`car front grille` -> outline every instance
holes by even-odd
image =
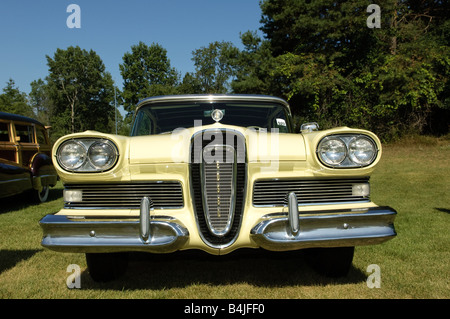
[[[222,246],[231,243],[237,234],[240,224],[243,207],[246,181],[245,140],[241,134],[234,131],[222,130],[208,130],[195,135],[192,141],[191,156],[191,174],[192,196],[199,229],[205,241],[212,246]]]
[[[218,160],[210,163],[203,162],[201,166],[201,175],[203,187],[203,205],[208,226],[215,235],[221,235],[227,233],[230,229],[233,218],[235,201],[234,196],[236,185],[236,176],[235,167],[235,162],[227,163],[222,160]],[[235,151],[233,148],[215,146],[211,148],[219,148],[223,151],[234,155]]]
[[[91,184],[75,185],[73,184],[65,185],[65,191],[72,190],[77,190],[82,192],[82,200],[74,202],[65,202],[65,208],[90,208],[88,209],[105,208],[136,209],[140,207],[141,199],[146,196],[152,199],[155,209],[174,208],[179,208],[184,207],[182,187],[180,182],[176,181],[151,181],[153,182],[121,184]]]
[[[253,192],[253,206],[282,206],[287,205],[287,195],[291,192],[295,192],[299,204],[320,204],[364,201],[368,200],[368,196],[354,195],[353,188],[356,184],[368,184],[368,178],[358,179],[281,179],[259,180],[254,183]]]

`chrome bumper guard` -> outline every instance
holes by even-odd
[[[389,207],[374,207],[363,209],[319,211],[299,214],[297,200],[294,193],[289,194],[288,214],[272,214],[264,216],[265,219],[251,230],[251,237],[257,245],[267,250],[278,251],[283,251],[317,247],[343,247],[379,244],[393,238],[396,234],[393,223],[397,212]]]
[[[155,253],[170,253],[178,250],[185,244],[189,237],[188,230],[177,223],[173,218],[160,216],[149,216],[152,209],[151,200],[145,197],[141,203],[140,219],[103,219],[70,218],[64,215],[46,215],[40,222],[43,232],[42,246],[55,251],[64,252],[100,253],[128,251],[139,251]]]

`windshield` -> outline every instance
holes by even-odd
[[[271,103],[233,103],[196,103],[156,104],[141,107],[136,116],[132,132],[132,136],[136,136],[158,134],[169,133],[178,128],[187,128],[200,125],[208,125],[216,123],[212,116],[214,110],[220,110],[223,116],[219,123],[226,125],[230,125],[260,129],[267,129],[268,132],[275,128],[281,133],[291,133],[291,127],[290,119],[286,109],[282,105]]]

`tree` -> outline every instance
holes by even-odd
[[[9,79],[6,85],[3,89],[3,94],[0,95],[0,111],[10,113],[26,116],[34,118],[35,116],[32,109],[28,104],[28,100],[26,94],[20,91],[18,87],[17,88],[13,79]]]
[[[183,78],[183,79],[177,88],[177,93],[180,94],[199,94],[203,91],[202,88],[202,84],[200,80],[196,75],[196,74],[189,72],[187,72]]]
[[[380,45],[380,50],[372,49],[370,60],[371,69],[362,65],[358,73],[354,72],[356,82],[363,85],[361,92],[368,97],[365,101],[370,101],[371,121],[371,126],[387,135],[407,133],[439,132],[443,133],[448,132],[448,122],[450,107],[448,103],[450,63],[449,31],[445,26],[450,9],[448,1],[433,1],[411,0],[407,1],[389,0],[384,3],[383,7],[385,12],[383,22],[386,27],[374,33]],[[368,90],[376,87],[376,94]]]
[[[31,82],[30,87],[31,85],[31,91],[29,94],[29,102],[31,107],[32,107],[37,119],[42,123],[48,125],[50,124],[51,110],[52,109],[51,105],[51,101],[48,94],[47,89],[48,89],[47,84],[43,79],[39,79]]]
[[[123,79],[123,92],[121,93],[124,103],[124,109],[129,112],[134,111],[136,104],[143,98],[159,95],[174,94],[178,83],[178,74],[176,70],[170,66],[170,61],[167,56],[167,52],[161,45],[153,43],[150,47],[142,42],[138,44],[131,47],[131,51],[124,54],[123,59],[123,63],[119,65],[121,74]]]
[[[366,27],[367,14],[366,10],[368,2],[364,0],[337,1],[333,0],[319,0],[315,1],[305,0],[266,0],[261,2],[262,16],[261,21],[262,25],[261,29],[270,41],[274,57],[287,53],[301,54],[310,53],[316,53],[323,54],[336,65],[343,65],[363,58],[372,45],[376,45],[372,30]]]
[[[272,80],[271,72],[273,68],[274,59],[270,47],[270,42],[266,40],[262,40],[255,32],[248,31],[240,35],[244,49],[238,53],[234,67],[235,71],[235,77],[231,83],[232,92],[240,94],[271,94],[280,95],[282,90],[276,82]]]
[[[195,75],[196,81],[195,83],[200,91],[196,93],[228,93],[230,90],[230,81],[234,75],[234,67],[239,52],[240,51],[229,42],[217,42],[211,43],[206,47],[203,47],[194,51],[192,60],[193,60],[196,70]]]
[[[105,71],[105,67],[100,57],[92,50],[88,51],[80,48],[71,46],[65,50],[57,49],[53,58],[47,56],[49,71],[47,78],[47,84],[48,94],[52,104],[51,116],[52,132],[58,135],[87,130],[96,130],[106,132],[112,132],[113,128],[110,123],[114,123],[114,108],[112,104],[114,100],[114,90],[112,77],[109,72]]]
[[[329,0],[265,0],[261,3],[262,15],[262,27],[274,59],[266,59],[266,65],[270,65],[272,81],[280,86],[271,85],[272,92],[288,99],[291,103],[294,112],[319,122],[324,127],[339,125],[354,125],[373,130],[387,138],[410,131],[423,132],[431,125],[430,115],[440,113],[448,124],[439,126],[448,132],[449,96],[450,51],[449,46],[448,1],[398,0],[385,0],[380,3],[382,14],[381,29],[367,27],[367,1],[355,0],[342,2]],[[261,74],[256,77],[262,81]]]

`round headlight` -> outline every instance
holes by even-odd
[[[337,165],[341,163],[346,157],[347,153],[347,149],[345,144],[340,138],[336,137],[329,137],[323,139],[320,143],[318,147],[318,154],[320,158],[325,164],[332,165]]]
[[[114,146],[110,143],[102,141],[94,142],[89,148],[88,153],[89,160],[92,166],[99,170],[104,170],[108,169],[113,166],[115,162],[117,157],[117,153]]]
[[[374,144],[368,137],[359,136],[352,139],[349,143],[348,148],[349,156],[350,160],[356,164],[363,166],[366,166],[372,163],[372,162],[376,156],[377,152],[376,146]]]
[[[66,141],[59,149],[57,155],[58,161],[63,168],[67,170],[75,170],[81,167],[85,163],[86,159],[87,151],[83,144],[73,140]]]

